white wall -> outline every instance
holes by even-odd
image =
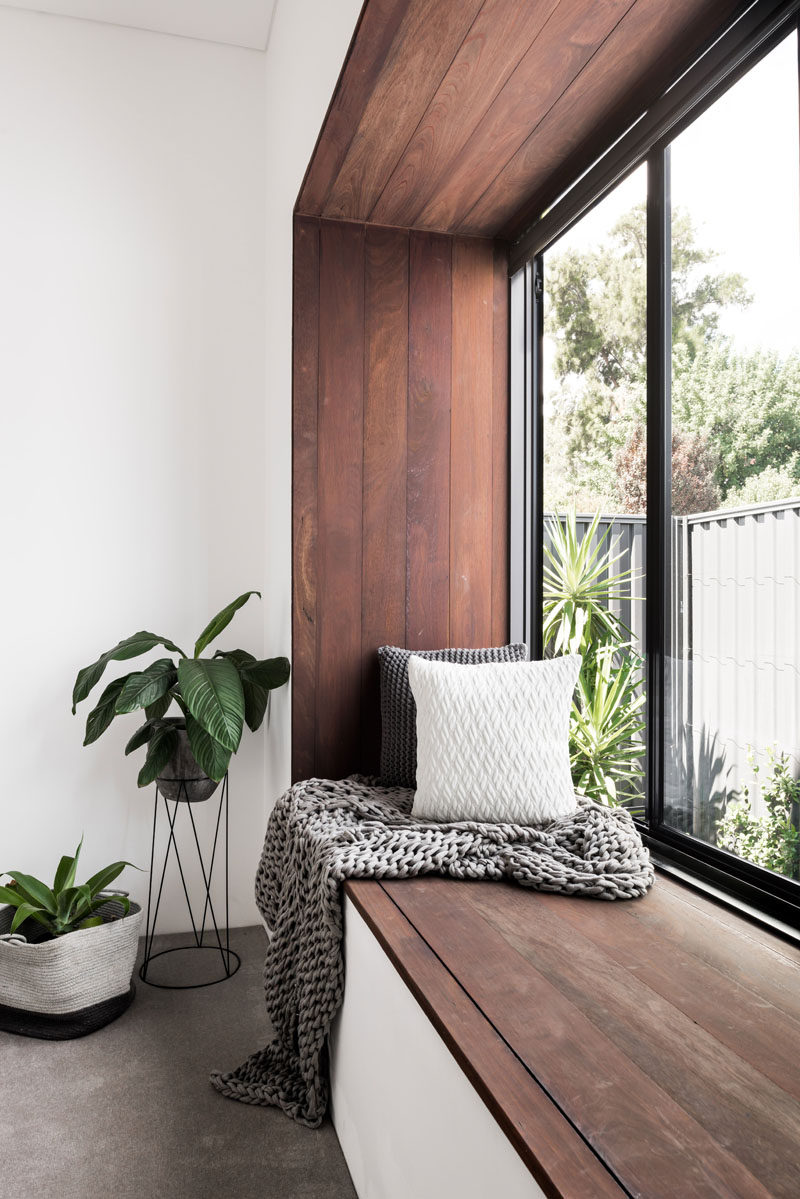
[[[267,53],[0,7],[0,397],[3,407],[0,472],[5,683],[0,731],[4,784],[0,808],[0,865],[48,875],[84,832],[86,872],[120,857],[148,865],[153,793],[136,791],[140,752],[125,760],[123,749],[137,718],[123,717],[92,747],[81,748],[88,700],[71,716],[70,691],[77,669],[139,627],[167,635],[187,649],[210,616],[243,589],[261,588],[264,601],[251,600],[220,643],[268,655],[290,653],[291,241],[291,210],[358,16],[358,0],[279,0]],[[274,694],[268,730],[245,738],[231,769],[231,924],[254,923],[253,880],[268,811],[289,780],[289,687]],[[178,886],[164,892],[163,931],[189,928]],[[147,876],[128,871],[120,882],[145,899]]]
[[[264,55],[251,51],[87,22],[0,9],[0,394],[4,408],[2,466],[4,660],[12,687],[3,688],[3,776],[1,865],[48,874],[84,832],[86,869],[120,858],[147,866],[153,791],[137,792],[138,754],[126,760],[122,752],[137,717],[120,718],[97,744],[81,748],[87,700],[73,718],[68,700],[77,668],[140,627],[163,633],[187,648],[211,614],[239,592],[263,585],[266,514],[264,496]],[[232,769],[233,923],[255,919],[251,882],[263,823],[263,748],[259,738],[247,739]],[[263,614],[255,604],[237,619],[235,642],[255,651],[288,651],[286,643],[264,641]],[[189,926],[174,891],[166,895],[164,930]],[[146,876],[128,871],[124,882],[138,898],[146,893]]]

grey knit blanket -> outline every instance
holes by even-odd
[[[274,1040],[230,1073],[214,1073],[210,1081],[221,1093],[245,1103],[276,1106],[301,1124],[318,1127],[328,1104],[326,1040],[333,1019],[342,1002],[344,986],[341,881],[350,878],[402,878],[434,873],[464,880],[506,879],[534,889],[611,900],[641,897],[653,883],[654,873],[648,854],[627,812],[580,799],[576,812],[544,828],[499,824],[425,822],[410,817],[413,791],[375,786],[371,780],[356,776],[340,781],[314,779],[294,785],[281,797],[271,814],[256,880],[256,901],[273,936],[268,948],[264,976],[267,1010],[274,1029]]]

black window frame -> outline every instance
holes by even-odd
[[[800,884],[664,824],[665,660],[669,644],[669,600],[671,485],[671,265],[670,146],[677,136],[795,29],[800,77],[800,0],[756,0],[720,35],[604,156],[522,235],[510,250],[511,308],[511,636],[527,642],[532,658],[542,657],[543,503],[543,400],[542,377],[544,288],[544,253],[639,165],[647,163],[647,527],[645,648],[647,665],[647,819],[637,823],[661,868],[700,884],[714,897],[733,899],[742,910],[770,922],[781,931],[800,930]]]

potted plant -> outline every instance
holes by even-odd
[[[141,788],[156,780],[165,798],[193,801],[207,800],[226,773],[231,756],[239,747],[244,724],[256,732],[264,719],[270,691],[288,682],[291,667],[285,657],[258,660],[244,649],[218,650],[211,658],[200,655],[226,628],[239,608],[257,591],[247,591],[218,613],[199,635],[191,658],[171,640],[146,631],[134,633],[78,672],[73,692],[72,714],[100,680],[109,662],[130,660],[161,645],[178,656],[177,664],[172,658],[160,658],[143,670],[128,673],[108,684],[87,717],[84,746],[96,742],[117,715],[143,710],[146,718],[127,743],[126,755],[146,744],[147,756],[137,778]],[[174,702],[180,710],[180,717],[166,716]]]
[[[6,1031],[47,1039],[66,1039],[85,1035],[117,1018],[129,1005],[136,990],[132,980],[142,916],[141,908],[122,893],[107,890],[129,862],[120,861],[105,867],[79,886],[75,881],[82,840],[73,857],[62,856],[51,888],[32,875],[14,870],[1,873],[10,880],[0,888],[0,932],[0,1028]]]

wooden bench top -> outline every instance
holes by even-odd
[[[348,881],[346,891],[546,1194],[570,1199],[602,1199],[627,1195],[653,1199],[762,1199],[800,1195],[800,950],[660,874],[652,891],[642,900],[613,903],[537,893],[507,884],[428,878],[388,882]]]

